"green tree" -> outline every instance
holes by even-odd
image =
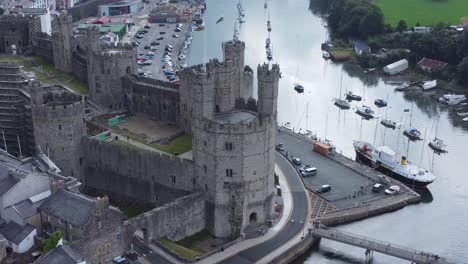
[[[400,20],[396,28],[396,31],[401,32],[406,31],[408,28],[407,24],[405,20]]]
[[[47,239],[43,239],[41,242],[43,250],[43,254],[44,254],[50,251],[56,247],[58,243],[58,242],[62,237],[62,235],[60,231],[56,231],[49,235]]]
[[[468,55],[467,57],[463,57],[465,58],[458,64],[456,74],[457,81],[461,84],[466,85],[468,84]]]

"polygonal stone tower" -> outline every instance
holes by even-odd
[[[181,84],[185,82],[186,90],[181,89],[181,98],[184,93],[189,93],[192,100],[189,112],[192,120],[191,127],[193,138],[193,158],[195,166],[195,182],[198,188],[207,194],[207,229],[217,237],[238,237],[249,224],[254,227],[265,222],[271,218],[273,214],[275,147],[276,123],[276,110],[269,107],[263,107],[261,112],[256,110],[257,106],[250,93],[241,97],[239,91],[246,87],[235,76],[239,74],[236,67],[232,67],[230,59],[222,64],[216,61],[212,61],[204,67],[198,65],[181,71]],[[279,68],[276,64],[270,69],[268,65],[258,66],[259,84],[259,105],[276,106],[276,97],[270,97],[277,95],[279,75]],[[246,98],[250,98],[250,104],[245,103]],[[231,58],[225,54],[225,58]]]
[[[72,57],[73,53],[71,44],[72,32],[72,24],[73,20],[72,15],[67,14],[66,10],[62,10],[60,14],[55,17],[52,24],[52,36],[53,56],[54,64],[55,68],[64,72],[72,72]]]
[[[127,74],[132,74],[136,72],[137,66],[137,56],[136,49],[128,45],[107,46],[103,46],[100,40],[102,37],[97,27],[92,27],[87,31],[88,39],[88,56],[87,60],[88,82],[91,99],[102,106],[114,110],[124,108],[127,100],[124,96],[122,85],[121,77]]]
[[[85,118],[85,102],[83,96],[73,93],[67,91],[62,88],[54,87],[41,87],[38,82],[31,82],[32,111],[34,130],[34,135],[36,146],[54,162],[62,171],[63,175],[80,178],[81,174],[80,164],[81,152],[81,142],[86,133]]]

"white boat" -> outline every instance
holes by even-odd
[[[340,108],[343,109],[349,109],[350,107],[349,101],[348,103],[347,101],[343,99],[335,98],[334,101],[335,101],[334,104]]]
[[[468,117],[466,117],[462,119],[462,121],[467,122],[468,122]]]
[[[362,105],[364,106],[358,107],[360,106],[356,107],[356,113],[362,116],[367,119],[371,119],[374,118],[374,111],[369,107]]]
[[[429,171],[407,161],[406,157],[399,154],[387,146],[374,147],[369,143],[361,141],[355,141],[353,145],[356,152],[356,159],[360,161],[366,165],[374,168],[378,171],[383,173],[401,182],[414,189],[423,190],[430,184],[435,181],[436,177]]]
[[[286,130],[290,130],[291,131],[292,130],[292,126],[290,122],[286,122],[283,126]]]
[[[437,152],[443,153],[447,152],[446,149],[446,145],[443,141],[443,140],[436,138],[435,138],[429,142],[429,146],[434,150]]]
[[[434,89],[437,87],[437,80],[433,80],[431,81],[427,81],[422,84],[422,87],[423,91],[426,91]]]
[[[439,98],[439,102],[449,105],[455,105],[459,104],[467,99],[465,95],[450,94],[446,94]]]
[[[457,112],[457,115],[461,117],[463,117],[468,116],[468,112]]]
[[[330,53],[326,51],[323,51],[322,53],[322,57],[326,59],[329,59],[330,57]]]
[[[395,129],[397,125],[396,122],[393,121],[389,119],[383,119],[381,122],[382,125],[386,127],[388,127],[394,129]]]

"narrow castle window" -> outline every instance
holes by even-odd
[[[176,182],[176,176],[172,175],[171,176],[171,181],[174,185]]]
[[[209,185],[205,184],[205,190],[208,191],[208,186]]]
[[[204,172],[207,173],[207,166],[205,165],[203,165],[204,169]]]
[[[225,145],[226,150],[232,150],[232,143],[230,142],[226,142]]]
[[[102,228],[102,224],[101,221],[98,221],[97,224],[97,229],[101,229]]]
[[[215,110],[216,113],[220,112],[219,105],[216,105]]]
[[[62,127],[59,123],[58,129],[59,128],[60,131],[62,129]]]
[[[226,177],[232,177],[233,173],[232,169],[226,169]]]

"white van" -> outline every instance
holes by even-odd
[[[310,168],[307,168],[300,174],[304,177],[315,176],[317,173],[317,168],[313,167],[308,167]]]

